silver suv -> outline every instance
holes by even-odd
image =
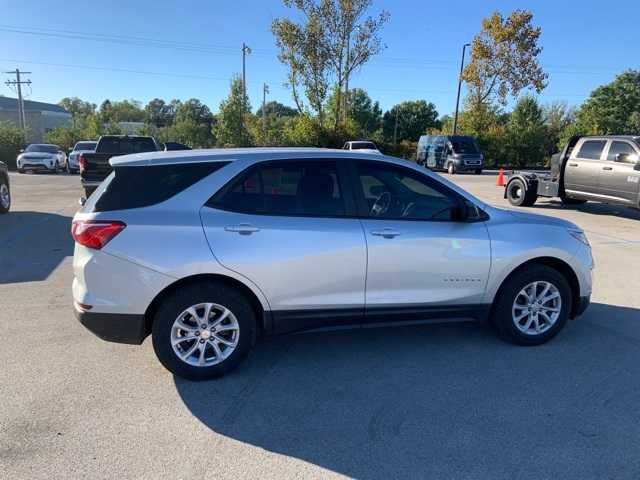
[[[111,159],[114,170],[73,218],[72,232],[75,242],[73,293],[75,313],[82,324],[105,340],[139,344],[151,333],[157,358],[174,374],[197,381],[223,375],[239,363],[260,336],[320,328],[441,319],[487,319],[506,340],[523,345],[542,344],[556,335],[569,319],[580,315],[587,307],[591,293],[592,253],[584,233],[575,225],[559,219],[502,210],[487,205],[441,177],[407,161],[379,155],[320,149],[244,149],[145,153]]]

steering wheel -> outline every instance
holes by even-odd
[[[371,209],[371,214],[374,216],[379,216],[386,213],[391,203],[391,195],[388,191],[384,191],[377,199]]]
[[[414,211],[416,207],[416,203],[415,202],[411,202],[407,204],[402,213],[402,217],[407,217],[411,215]]]

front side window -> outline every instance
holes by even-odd
[[[434,180],[409,169],[380,162],[358,162],[357,170],[369,218],[414,220],[451,221],[461,200],[456,194]]]
[[[577,157],[583,159],[588,159],[599,160],[601,156],[602,151],[607,141],[601,140],[590,140],[584,142],[581,147],[578,153]]]
[[[453,137],[450,142],[454,153],[461,154],[476,154],[480,153],[479,147],[474,139],[470,137]]]
[[[636,163],[637,157],[636,153],[634,149],[631,145],[626,142],[617,141],[613,141],[609,150],[607,157],[607,161],[616,161],[617,155],[621,154],[627,156],[625,161],[628,163]]]
[[[342,216],[346,214],[343,198],[338,181],[337,167],[334,161],[286,161],[267,163],[253,168],[245,174],[234,180],[211,199],[206,205],[216,208],[244,213],[270,215],[299,216]]]

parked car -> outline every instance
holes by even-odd
[[[82,324],[105,340],[139,344],[151,333],[155,352],[163,365],[178,376],[200,380],[222,375],[238,364],[259,336],[327,327],[404,322],[444,318],[490,319],[504,338],[521,346],[545,343],[588,306],[591,290],[592,253],[583,230],[566,220],[493,208],[450,182],[410,162],[385,156],[319,149],[222,149],[133,155],[112,159],[113,172],[73,218],[72,233],[75,240],[73,293],[75,313]]]
[[[80,154],[90,152],[94,152],[96,148],[97,142],[95,141],[78,141],[74,146],[70,152],[68,158],[67,167],[66,169],[68,173],[78,173],[80,168],[79,163],[79,158]]]
[[[113,135],[100,136],[94,152],[82,152],[78,157],[79,167],[81,178],[81,183],[87,199],[99,185],[112,171],[109,160],[113,157],[135,153],[151,152],[161,150],[153,137],[143,136]]]
[[[166,151],[191,150],[191,149],[192,148],[188,146],[178,142],[165,142],[163,145],[163,150]]]
[[[4,162],[0,161],[0,214],[4,214],[9,212],[11,204],[10,184],[8,170],[7,166]]]
[[[59,146],[50,144],[29,144],[18,156],[16,161],[18,172],[23,173],[26,171],[47,171],[51,173],[57,173],[63,164],[64,159],[60,155],[61,150]]]
[[[382,154],[377,147],[374,142],[368,141],[349,141],[344,144],[343,149],[353,151],[357,150],[361,153],[365,153]]]
[[[420,137],[418,144],[416,153],[417,163],[426,167],[432,170],[445,170],[450,174],[465,172],[472,172],[478,174],[482,173],[484,158],[474,137],[464,136],[425,135]]]
[[[510,177],[505,187],[504,195],[513,206],[532,206],[539,196],[548,197],[559,197],[565,204],[580,204],[589,200],[640,208],[640,136],[576,136],[571,138],[561,153],[552,156],[550,173],[519,172]]]

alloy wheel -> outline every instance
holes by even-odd
[[[221,305],[213,303],[200,303],[185,309],[175,320],[172,326],[170,341],[174,352],[179,359],[192,366],[205,367],[220,364],[230,356],[237,347],[240,334],[240,326],[234,314],[227,308]]]
[[[557,287],[551,283],[546,281],[537,281],[531,283],[526,286],[517,294],[512,307],[512,320],[519,331],[527,335],[539,335],[549,330],[557,321],[560,315],[562,307],[562,301],[560,293]]]
[[[4,209],[8,209],[10,206],[11,201],[10,192],[6,184],[2,183],[1,185],[0,183],[0,203]]]

